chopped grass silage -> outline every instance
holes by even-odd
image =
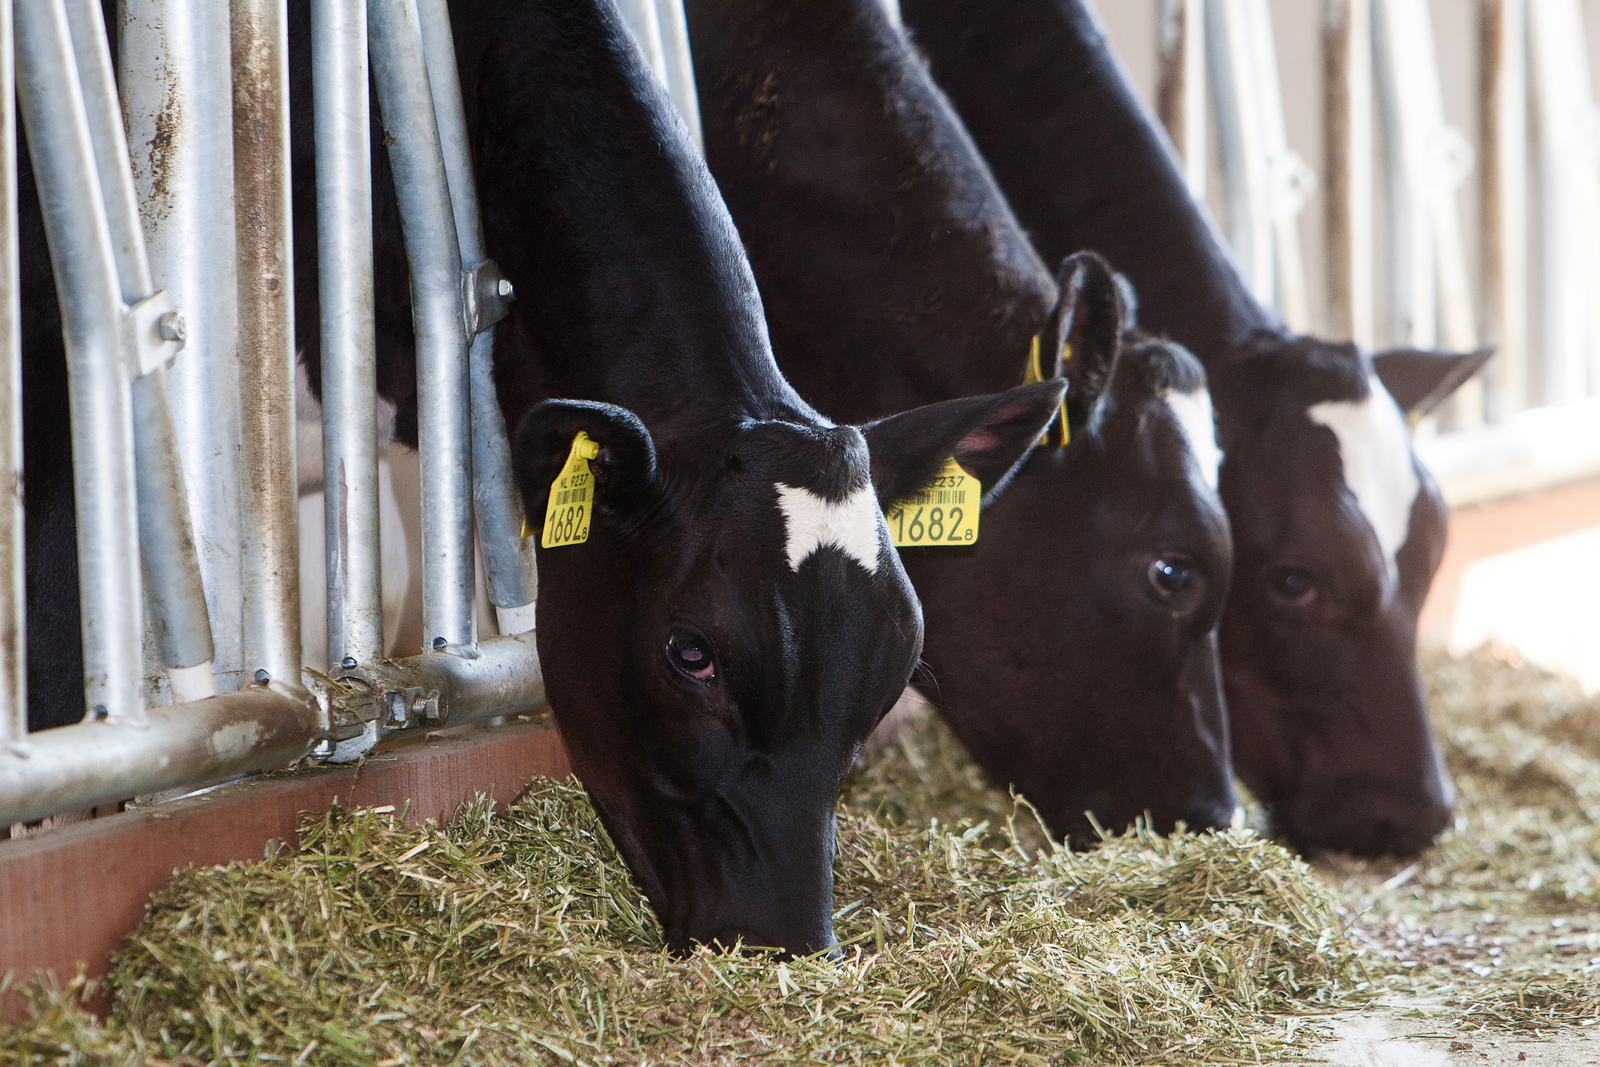
[[[840,817],[837,901],[842,957],[781,960],[765,954],[671,956],[582,793],[568,784],[542,783],[504,813],[477,804],[448,829],[407,829],[393,812],[334,812],[304,827],[298,851],[260,862],[181,872],[155,900],[148,920],[114,959],[112,1019],[98,1027],[66,998],[34,991],[41,1014],[33,1030],[0,1030],[0,1061],[353,1064],[462,1063],[1165,1063],[1256,1060],[1292,1046],[1267,1013],[1327,1009],[1360,994],[1366,980],[1361,960],[1342,937],[1332,900],[1304,864],[1245,831],[1163,839],[1135,832],[1085,854],[985,846],[986,825],[899,827],[844,808]]]
[[[1450,1017],[1459,1029],[1549,1030],[1600,1024],[1600,698],[1585,695],[1574,681],[1524,662],[1504,650],[1482,649],[1464,658],[1425,652],[1423,670],[1440,743],[1459,792],[1455,821],[1436,847],[1412,860],[1359,861],[1327,856],[1316,865],[1357,919],[1352,932],[1391,973],[1386,980],[1393,1000],[1424,1005],[1427,1015]]]

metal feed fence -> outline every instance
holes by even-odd
[[[41,201],[60,300],[70,382],[87,717],[77,725],[27,732],[22,494],[5,494],[0,525],[0,824],[226,780],[307,756],[345,763],[399,732],[494,718],[542,707],[545,693],[533,640],[535,571],[492,379],[492,329],[513,293],[483,249],[446,0],[315,0],[312,5],[325,479],[329,675],[302,670],[298,570],[293,279],[286,0],[122,0],[116,80],[99,0],[2,0],[0,25],[0,478],[20,490],[22,395],[13,77]],[[379,438],[374,327],[368,59],[389,146],[413,280],[421,462],[424,653],[399,660],[383,659],[378,506]],[[647,53],[699,135],[681,0],[625,3]],[[479,639],[473,607],[476,534],[501,635]]]
[[[533,642],[535,576],[491,375],[492,328],[513,293],[483,250],[445,0],[314,0],[312,7],[321,324],[328,674],[302,670],[296,520],[292,238],[288,185],[285,0],[122,0],[120,68],[114,81],[98,0],[0,1],[0,476],[18,485],[22,456],[13,71],[57,275],[71,383],[88,719],[74,726],[27,733],[21,495],[5,496],[0,522],[0,823],[221,781],[304,757],[350,761],[400,731],[492,718],[542,706],[544,690]],[[1457,500],[1600,470],[1600,447],[1573,446],[1572,426],[1587,427],[1600,394],[1600,163],[1579,0],[1481,0],[1483,288],[1474,287],[1462,234],[1461,182],[1475,162],[1469,141],[1445,123],[1427,0],[1324,0],[1323,69],[1329,296],[1334,330],[1361,342],[1475,347],[1481,333],[1501,349],[1486,384],[1462,391],[1428,457],[1458,474],[1487,472]],[[1311,326],[1300,219],[1318,176],[1288,145],[1268,0],[1157,0],[1162,113],[1196,197],[1206,199],[1207,136],[1214,120],[1226,233],[1252,291],[1298,329]],[[368,61],[387,133],[413,276],[419,395],[424,653],[386,661],[379,570],[379,432],[374,331]],[[618,0],[641,48],[698,141],[699,123],[682,0]],[[475,534],[501,636],[479,638],[473,608]],[[1531,425],[1545,435],[1532,472],[1518,433]]]
[[[1332,332],[1367,346],[1496,347],[1498,353],[1480,382],[1467,383],[1438,419],[1423,426],[1420,448],[1453,503],[1466,503],[1600,472],[1600,196],[1600,116],[1591,84],[1583,0],[1478,0],[1475,58],[1478,73],[1478,147],[1446,121],[1434,27],[1428,0],[1321,0],[1321,81],[1329,323]],[[1299,218],[1318,183],[1316,170],[1288,147],[1271,7],[1266,0],[1156,0],[1159,60],[1158,109],[1183,162],[1186,179],[1199,200],[1206,199],[1208,126],[1215,123],[1225,233],[1252,291],[1297,330],[1312,329]],[[1476,271],[1462,222],[1475,209],[1481,235]],[[1461,189],[1476,165],[1480,175],[1478,204],[1463,204]]]

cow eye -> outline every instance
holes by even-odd
[[[709,682],[716,677],[716,665],[714,653],[709,640],[694,631],[681,627],[674,627],[669,635],[666,648],[667,658],[674,668],[694,679],[703,682]]]
[[[1158,597],[1168,601],[1180,598],[1196,584],[1196,567],[1192,561],[1179,557],[1155,559],[1149,566],[1147,574],[1150,585]]]
[[[1302,608],[1310,606],[1317,599],[1318,589],[1310,572],[1300,568],[1280,568],[1272,572],[1270,579],[1271,594],[1280,602],[1293,607]]]

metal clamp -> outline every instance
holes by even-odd
[[[514,298],[514,290],[511,282],[503,276],[494,259],[486,259],[477,266],[463,272],[463,298],[466,324],[469,335],[474,337],[489,329],[507,315],[510,303]]]
[[[127,349],[131,355],[129,366],[130,380],[143,377],[155,370],[167,367],[185,346],[185,324],[172,299],[164,290],[159,290],[132,306],[124,309],[121,315]]]

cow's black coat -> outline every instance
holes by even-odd
[[[1204,387],[1194,358],[1165,345],[1137,345],[1118,354],[1124,320],[1117,288],[1106,265],[1090,256],[1068,262],[1059,289],[1029,245],[958,120],[875,0],[690,0],[687,6],[709,160],[752,259],[780,366],[804,396],[834,417],[865,420],[913,404],[1002,388],[1023,378],[1032,337],[1043,334],[1044,374],[1061,373],[1060,354],[1069,337],[1073,444],[1037,450],[985,516],[975,548],[902,550],[927,618],[925,691],[994,779],[1015,784],[1041,810],[1055,833],[1093,840],[1088,810],[1106,827],[1120,827],[1148,812],[1158,827],[1226,825],[1234,807],[1214,631],[1229,573],[1228,532],[1216,495],[1199,477],[1163,396]],[[1185,585],[1177,593],[1152,585],[1151,567],[1160,558],[1180,564]]]
[[[1294,337],[1251,297],[1225,249],[1183,185],[1167,144],[1124,80],[1097,21],[1082,0],[903,0],[904,17],[1033,240],[1048,257],[1088,246],[1109,256],[1140,292],[1142,325],[1184,343],[1208,366],[1225,449],[1221,488],[1232,525],[1235,554],[1233,587],[1222,625],[1223,662],[1238,773],[1275,812],[1281,829],[1302,844],[1369,852],[1414,852],[1446,825],[1454,794],[1432,741],[1414,658],[1416,619],[1444,545],[1446,512],[1426,471],[1415,465],[1421,483],[1396,583],[1384,580],[1368,530],[1343,483],[1335,436],[1305,416],[1311,403],[1366,398],[1374,363],[1354,347]],[[1436,385],[1483,361],[1480,355],[1434,358],[1426,387],[1408,375],[1409,399],[1438,401]],[[1302,584],[1309,583],[1310,603],[1297,603]]]
[[[715,186],[609,0],[458,0],[451,7],[488,246],[521,296],[495,338],[500,402],[513,428],[518,480],[535,518],[578,430],[597,441],[595,513],[587,543],[540,552],[539,649],[548,691],[574,766],[660,917],[671,948],[697,941],[815,951],[832,945],[833,804],[856,749],[904,687],[921,647],[921,610],[888,539],[878,504],[926,483],[952,453],[989,481],[1004,481],[1061,401],[1059,382],[929,406],[856,429],[820,418],[783,380],[772,358],[755,283]],[[415,442],[415,381],[406,266],[381,127],[373,136],[379,392],[398,405],[400,438]],[[309,2],[291,6],[290,46],[297,325],[314,388],[319,382]],[[60,431],[64,373],[35,203],[26,201],[28,361],[47,381],[29,394],[28,423],[35,432]],[[71,544],[70,478],[52,465],[71,453],[60,436],[29,439],[29,477],[62,512]],[[45,633],[55,619],[41,611],[33,619],[57,665],[77,646],[77,628]],[[825,521],[832,507],[854,501],[855,526],[840,534]],[[779,509],[787,491],[801,501],[798,521]],[[30,524],[46,528],[57,511],[31,508]],[[81,671],[51,678],[81,693]]]

